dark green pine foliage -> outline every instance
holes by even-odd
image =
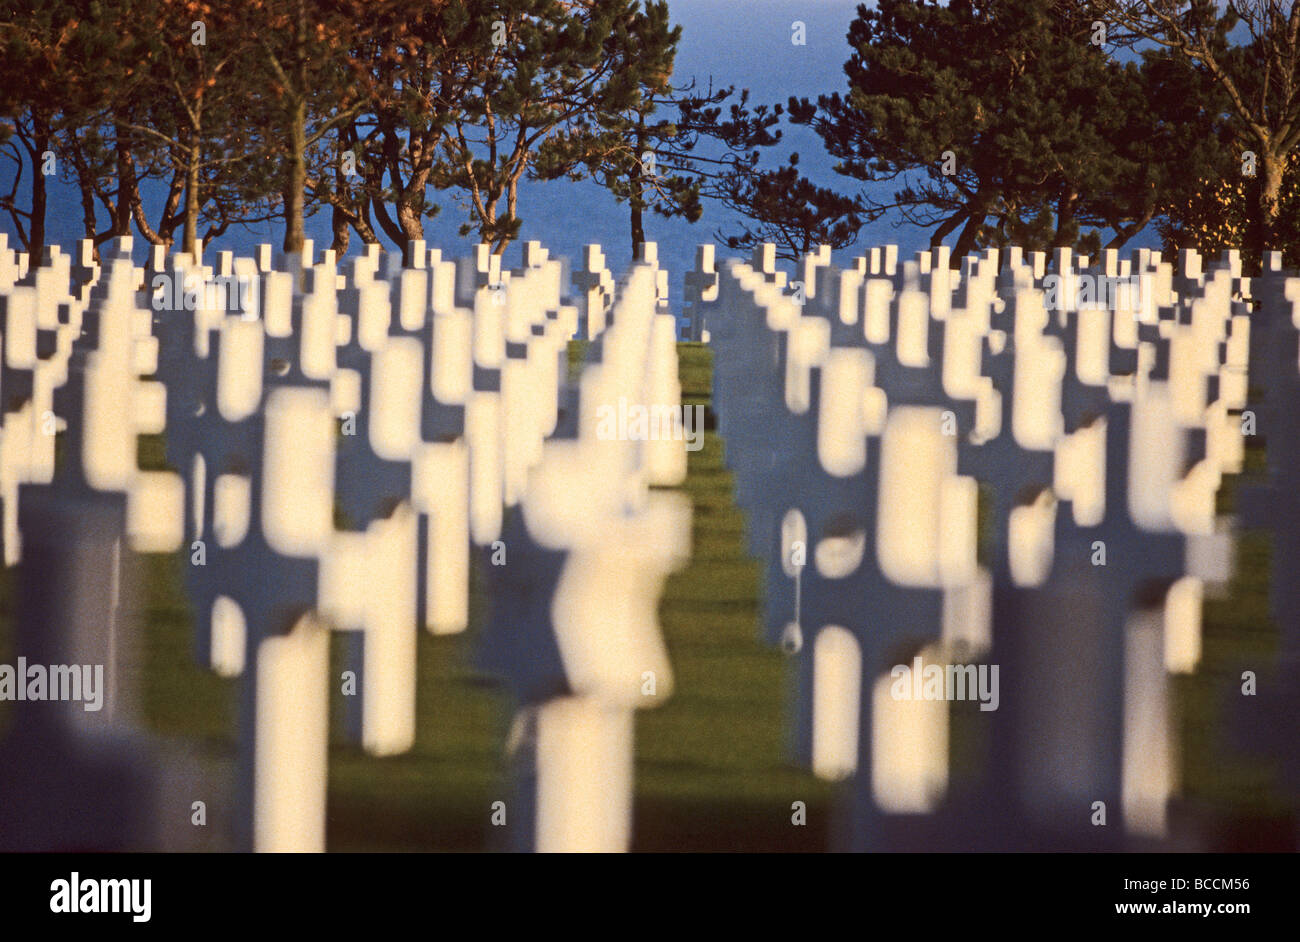
[[[861,7],[848,32],[852,53],[844,68],[849,91],[789,103],[794,121],[812,126],[822,138],[842,174],[866,182],[892,181],[899,186],[891,202],[862,198],[868,219],[896,211],[907,221],[932,229],[932,245],[957,234],[953,261],[977,246],[1012,242],[1036,249],[1064,245],[1095,252],[1108,230],[1107,245],[1119,247],[1153,218],[1160,205],[1160,190],[1188,147],[1189,135],[1172,133],[1166,111],[1174,102],[1148,100],[1152,85],[1136,62],[1119,62],[1106,42],[1097,43],[1092,4],[1065,0],[954,0],[947,4],[910,0],[882,0],[874,10]]]
[[[799,155],[792,153],[787,164],[775,170],[763,170],[752,164],[737,166],[721,183],[722,201],[742,217],[738,232],[719,232],[719,237],[732,249],[750,248],[766,242],[776,244],[778,258],[795,261],[823,244],[837,250],[854,244],[862,223],[861,206],[857,200],[816,184],[801,174],[798,168]]]

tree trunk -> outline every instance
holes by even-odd
[[[930,243],[930,248],[936,248],[941,245],[946,237],[960,224],[965,217],[964,213],[959,212],[954,214],[942,223],[931,236]]]
[[[397,207],[397,221],[404,237],[402,248],[406,264],[411,264],[410,249],[414,240],[419,240],[424,238],[422,223],[419,215],[399,192]]]
[[[1074,240],[1072,236],[1073,228],[1072,224],[1075,218],[1078,204],[1078,195],[1074,190],[1060,196],[1057,206],[1057,224],[1052,243],[1053,247],[1072,247]]]
[[[175,241],[174,235],[178,220],[177,212],[183,192],[183,183],[182,172],[178,167],[174,172],[169,188],[168,195],[160,215],[157,230],[159,238],[159,244],[164,244],[170,251]]]
[[[150,224],[144,212],[143,203],[137,191],[133,198],[131,208],[132,215],[137,229],[144,238],[153,245],[165,245],[164,239]]]
[[[1279,199],[1282,186],[1285,158],[1265,149],[1260,156],[1257,208],[1252,221],[1250,236],[1252,255],[1262,263],[1264,252],[1275,247],[1274,243],[1276,234],[1279,211]]]
[[[645,171],[644,162],[645,146],[643,134],[644,124],[644,115],[639,115],[638,128],[635,138],[635,150],[634,157],[636,168],[630,179],[630,218],[632,249],[632,257],[637,259],[640,246],[646,241],[643,224],[644,194],[642,175]]]
[[[94,240],[97,233],[97,217],[94,200],[94,189],[89,170],[85,162],[79,142],[74,131],[70,136],[69,145],[78,179],[83,219],[84,238]]]
[[[1117,223],[1114,227],[1115,236],[1104,246],[1108,249],[1119,249],[1139,232],[1150,222],[1153,212],[1149,210],[1127,227]]]
[[[637,257],[640,246],[645,242],[645,234],[643,226],[643,211],[638,199],[634,198],[631,205],[631,234],[633,257]],[[639,192],[639,182],[635,187]]]
[[[339,207],[335,206],[332,211],[332,220],[333,240],[330,248],[336,253],[336,258],[341,260],[346,253],[349,245],[350,237],[349,221],[347,216]]]
[[[370,201],[381,228],[394,243],[405,255],[406,237],[400,226],[392,220],[385,203],[377,197],[373,197]]]
[[[34,270],[41,263],[45,241],[45,231],[47,196],[46,177],[43,171],[44,154],[49,151],[50,135],[48,124],[42,116],[37,115],[33,117],[34,140],[34,171],[32,193],[32,204],[28,245],[30,268]]]
[[[296,2],[296,17],[294,39],[294,62],[289,119],[289,151],[288,174],[285,182],[284,207],[286,226],[282,249],[286,253],[301,253],[305,242],[304,217],[306,174],[306,125],[307,115],[306,48],[308,25],[306,0]],[[311,259],[303,259],[304,266],[311,264]]]
[[[288,175],[284,197],[284,208],[286,224],[283,246],[284,253],[301,253],[305,239],[304,224],[304,202],[306,171],[306,100],[300,93],[290,115],[289,141],[290,149]]]
[[[979,228],[983,221],[986,212],[981,208],[973,208],[968,215],[966,223],[959,237],[950,259],[950,268],[960,268],[961,260],[973,249]]]
[[[199,155],[196,137],[187,154],[186,177],[186,187],[182,252],[190,254],[196,265],[201,264],[196,251],[197,229],[200,203],[198,194],[199,184]]]
[[[113,236],[122,237],[131,235],[131,214],[133,193],[136,188],[134,160],[129,132],[119,125],[115,129],[115,145],[118,186],[115,205],[111,221],[111,231]]]
[[[521,161],[516,171],[509,181],[506,194],[507,204],[507,221],[513,223],[517,218],[518,194],[518,182],[526,166],[526,161]],[[512,236],[504,234],[498,237],[497,244],[494,249],[494,254],[499,256],[503,255],[507,247],[512,242]]]
[[[425,239],[421,213],[427,180],[429,175],[427,169],[416,169],[405,184],[401,185],[399,180],[394,180],[396,197],[398,201],[397,206],[398,221],[408,241],[412,240]]]
[[[365,244],[378,244],[380,241],[369,218],[368,206],[369,202],[363,198],[358,206],[354,203],[353,207],[339,208]]]

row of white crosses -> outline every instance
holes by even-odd
[[[264,245],[253,260],[220,253],[215,268],[155,249],[145,270],[131,266],[129,240],[116,241],[100,267],[84,245],[75,285],[68,259],[53,249],[25,286],[22,260],[0,250],[0,311],[9,409],[2,443],[5,497],[24,482],[52,479],[55,429],[68,430],[67,472],[53,484],[54,494],[85,490],[123,495],[126,548],[139,552],[186,551],[201,660],[223,676],[244,676],[236,845],[258,850],[324,850],[329,694],[329,629],[353,632],[357,738],[378,757],[405,752],[414,743],[417,627],[453,634],[467,625],[471,546],[525,572],[530,542],[559,550],[565,561],[542,609],[555,608],[555,638],[565,658],[554,710],[545,697],[527,701],[548,734],[538,742],[532,814],[519,814],[527,847],[625,849],[630,839],[631,709],[663,701],[672,683],[654,615],[664,575],[685,559],[690,507],[678,496],[648,490],[685,479],[684,440],[626,442],[595,434],[600,405],[680,404],[672,317],[655,311],[667,284],[650,248],[622,287],[602,267],[576,307],[565,303],[564,265],[535,243],[525,244],[523,268],[506,272],[486,245],[456,263],[414,241],[403,259],[370,246],[341,274],[331,251],[312,265],[312,246],[276,261]],[[566,387],[567,343],[581,328],[598,338],[578,388]],[[170,473],[136,468],[137,435],[165,431]],[[513,634],[538,599],[493,596],[494,621]],[[17,499],[6,499],[7,552],[20,557]],[[627,774],[606,780],[584,750],[598,747]],[[506,517],[525,524],[517,549],[502,539]],[[78,363],[77,382],[67,382],[69,361]],[[589,246],[587,273],[602,255]]]
[[[481,663],[508,678],[520,707],[511,737],[521,769],[527,828],[515,834],[514,847],[549,851],[622,851],[630,847],[634,709],[658,706],[672,690],[672,674],[656,618],[664,577],[685,563],[689,553],[691,505],[682,494],[649,488],[679,485],[686,477],[686,454],[679,434],[638,441],[608,436],[610,409],[677,409],[682,395],[676,373],[675,318],[656,312],[661,273],[647,252],[622,281],[575,388],[568,390],[564,422],[543,447],[542,457],[503,536],[511,554],[509,566],[490,568],[492,598],[512,601],[495,607],[481,643]]]
[[[129,239],[106,244],[103,266],[71,266],[68,258],[51,246],[38,266],[14,265],[5,246],[0,246],[5,281],[0,287],[4,365],[0,381],[7,408],[0,443],[0,465],[5,468],[6,562],[19,565],[16,653],[39,665],[91,665],[103,672],[100,708],[90,713],[77,701],[24,703],[6,748],[6,817],[0,827],[6,847],[128,849],[193,846],[194,829],[184,827],[197,782],[183,759],[161,760],[160,746],[133,729],[136,679],[119,668],[120,654],[130,646],[129,599],[131,551],[166,552],[181,546],[182,483],[178,475],[137,468],[137,436],[163,430],[165,389],[157,382],[140,378],[155,373],[158,350],[151,336],[151,311],[137,307],[135,288],[143,273],[131,264]],[[56,462],[56,433],[64,432],[63,459]],[[28,268],[15,285],[7,277]]]
[[[136,436],[161,432],[165,422],[165,387],[147,378],[157,370],[158,346],[151,334],[151,312],[135,306],[134,286],[144,274],[130,262],[131,239],[115,239],[107,248],[105,264],[111,277],[99,279],[99,266],[72,268],[71,259],[55,246],[47,246],[42,263],[15,283],[7,277],[29,270],[24,255],[16,266],[6,245],[0,238],[0,338],[3,349],[0,392],[6,407],[0,437],[0,494],[3,500],[4,563],[12,566],[21,559],[22,535],[18,527],[18,486],[25,483],[47,484],[55,478],[56,433],[67,430],[71,441],[85,442],[84,480],[91,490],[126,494],[127,532],[134,548],[144,552],[170,551],[180,544],[179,518],[170,520],[180,494],[180,481],[173,473],[140,471],[136,466]],[[79,348],[86,395],[61,408],[55,400],[69,381],[69,366]],[[75,429],[68,425],[75,408]],[[82,245],[83,259],[91,246]]]
[[[859,848],[920,841],[916,815],[949,816],[941,831],[962,847],[1113,846],[1122,834],[1163,837],[1174,772],[1165,674],[1196,669],[1202,578],[1225,578],[1226,543],[1215,536],[1214,497],[1223,473],[1240,470],[1249,320],[1241,297],[1250,290],[1233,257],[1206,274],[1194,253],[1183,253],[1178,274],[1145,250],[1123,262],[1109,250],[1098,267],[1058,249],[1052,264],[1062,284],[1046,284],[1046,256],[1010,250],[1000,273],[996,250],[964,259],[957,273],[943,247],[900,264],[895,246],[873,250],[845,271],[830,266],[828,249],[805,257],[797,284],[776,269],[774,248],[764,245],[749,264],[728,261],[718,278],[718,300],[705,306],[715,347],[715,406],[741,505],[750,513],[750,545],[769,565],[765,615],[771,638],[798,655],[802,689],[795,726],[802,755],[823,778],[857,777],[848,843]],[[973,796],[947,796],[947,703],[894,697],[892,670],[916,654],[937,665],[981,659],[1000,668],[1001,701],[993,714],[988,774]],[[1145,308],[1125,294],[1079,309],[1075,281],[1132,276],[1155,301]],[[989,570],[976,566],[977,479],[990,490]]]

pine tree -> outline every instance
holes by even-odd
[[[1282,192],[1290,160],[1300,146],[1300,96],[1297,92],[1297,77],[1300,73],[1300,10],[1290,0],[1234,0],[1226,5],[1209,0],[1169,0],[1157,4],[1144,0],[1097,0],[1097,7],[1117,26],[1122,40],[1140,47],[1157,47],[1208,77],[1225,97],[1224,113],[1235,139],[1241,167],[1224,178],[1191,173],[1191,179],[1232,180],[1246,183],[1252,204],[1247,231],[1248,257],[1259,260],[1265,247],[1278,244],[1281,234]]]
[[[660,79],[669,47],[676,43],[664,15],[646,13],[635,0],[504,0],[494,3],[467,2],[474,35],[467,37],[464,47],[479,53],[465,62],[470,89],[451,119],[450,131],[444,140],[443,157],[431,178],[436,187],[460,189],[468,199],[470,216],[461,233],[475,232],[499,254],[518,234],[521,223],[518,204],[519,184],[526,175],[541,179],[579,175],[593,147],[603,146],[602,135],[586,133],[598,125],[598,117],[627,111],[638,101],[639,89]]]
[[[738,231],[718,233],[719,238],[732,249],[752,248],[761,243],[775,243],[778,258],[796,261],[823,244],[838,249],[853,245],[862,222],[859,202],[815,183],[802,176],[798,169],[799,154],[792,152],[788,164],[775,170],[762,170],[754,165],[738,168],[724,180],[722,201],[742,218]]]
[[[956,231],[955,260],[977,245],[1014,238],[1054,245],[1099,244],[1100,232],[1083,233],[1086,224],[1112,230],[1111,245],[1121,245],[1152,218],[1160,178],[1146,167],[1153,154],[1143,144],[1161,127],[1160,103],[1143,98],[1144,80],[1137,64],[1114,61],[1094,39],[1089,4],[1054,0],[952,0],[946,5],[914,0],[882,0],[876,9],[861,9],[849,30],[848,92],[789,102],[793,120],[811,125],[822,138],[842,174],[866,182],[892,181],[900,186],[891,203],[862,198],[867,219],[898,211],[908,221],[932,229],[931,244],[939,244]],[[1159,164],[1173,166],[1181,155],[1168,153]]]

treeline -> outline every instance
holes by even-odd
[[[846,177],[866,181],[899,180],[893,200],[861,200],[867,218],[893,214],[932,229],[935,244],[956,234],[955,257],[975,247],[1011,243],[1038,248],[1073,246],[1092,255],[1102,247],[1120,247],[1150,223],[1156,226],[1168,247],[1195,247],[1210,253],[1240,245],[1255,265],[1264,246],[1286,249],[1292,265],[1299,263],[1294,164],[1300,137],[1300,13],[1290,0],[957,0],[945,3],[880,0],[875,9],[861,8],[849,31],[848,90],[789,104],[793,120],[814,127]]]
[[[11,185],[0,201],[24,249],[39,253],[45,241],[49,178],[56,175],[76,188],[85,235],[97,243],[134,231],[149,242],[190,250],[240,224],[281,220],[285,252],[301,248],[305,216],[328,212],[336,251],[346,251],[351,235],[404,247],[444,205],[465,213],[462,230],[502,251],[520,232],[519,187],[524,180],[594,179],[627,206],[631,243],[644,242],[646,213],[700,220],[709,200],[726,207],[741,224],[717,235],[734,248],[773,240],[789,258],[820,244],[853,245],[863,222],[884,218],[919,224],[960,253],[987,245],[1072,246],[1091,254],[1155,225],[1169,247],[1244,245],[1252,262],[1265,245],[1281,247],[1299,264],[1294,157],[1300,138],[1300,17],[1290,2],[1189,0],[887,0],[859,9],[848,35],[847,84],[816,99],[752,105],[747,92],[673,81],[680,34],[664,0],[229,0],[213,4],[175,0],[0,0],[0,155],[11,162]],[[797,154],[776,155],[784,120],[814,128],[842,182],[823,186],[805,177]]]
[[[147,242],[193,249],[195,239],[211,240],[238,224],[283,219],[285,252],[302,247],[304,216],[329,211],[335,249],[345,252],[352,232],[368,243],[386,238],[399,247],[424,236],[424,223],[440,209],[434,194],[444,190],[468,211],[463,229],[502,251],[519,231],[518,192],[522,180],[595,177],[628,205],[633,241],[644,241],[642,216],[650,211],[699,219],[702,198],[717,191],[724,177],[756,172],[754,147],[775,144],[775,115],[749,107],[732,89],[674,87],[670,80],[681,28],[670,25],[666,3],[625,0],[226,0],[220,3],[147,0],[5,2],[0,3],[0,109],[15,177],[3,203],[25,249],[38,251],[44,242],[48,176],[56,173],[78,188],[86,237],[99,243],[135,228]],[[166,196],[152,204],[143,194],[147,180]]]

